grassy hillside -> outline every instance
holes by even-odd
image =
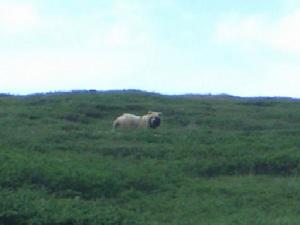
[[[0,224],[65,225],[73,224],[80,225],[193,225],[298,225],[300,220],[300,180],[298,174],[300,167],[300,102],[292,99],[264,98],[243,99],[224,96],[165,96],[140,92],[81,92],[26,96],[0,96]],[[112,132],[112,120],[124,112],[143,114],[150,110],[164,112],[161,127],[155,130],[144,130]]]

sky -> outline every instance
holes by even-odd
[[[18,94],[19,95],[47,92],[96,89],[97,90],[136,89],[165,94],[225,94],[245,97],[262,96],[300,97],[300,0],[253,0],[249,1],[229,0],[83,0],[0,0],[0,93]]]

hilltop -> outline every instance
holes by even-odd
[[[299,223],[300,181],[298,176],[300,159],[300,103],[298,99],[282,98],[243,98],[225,95],[193,95],[171,96],[134,90],[105,92],[91,90],[63,93],[49,93],[24,96],[0,95],[0,224],[60,224],[85,224],[152,225],[163,224],[248,225],[259,224],[274,225]],[[140,115],[145,113],[149,110],[164,112],[160,129],[112,132],[112,121],[120,114],[128,112]]]

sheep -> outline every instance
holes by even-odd
[[[146,115],[140,116],[135,115],[133,114],[125,113],[114,120],[113,125],[113,130],[118,129],[116,128],[127,129],[148,128],[152,128],[154,129],[160,126],[161,119],[160,118],[162,114],[161,112],[155,112],[149,111]]]

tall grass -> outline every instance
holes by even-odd
[[[300,220],[299,212],[300,198],[298,173],[300,158],[300,102],[296,100],[272,98],[265,99],[257,98],[249,99],[218,96],[165,96],[134,91],[136,92],[124,92],[100,93],[96,92],[62,93],[26,96],[0,96],[0,224],[141,224],[209,224],[214,225],[273,224],[298,224]],[[143,114],[149,110],[162,111],[163,115],[161,127],[154,130],[141,130],[112,132],[112,120],[124,112]]]

